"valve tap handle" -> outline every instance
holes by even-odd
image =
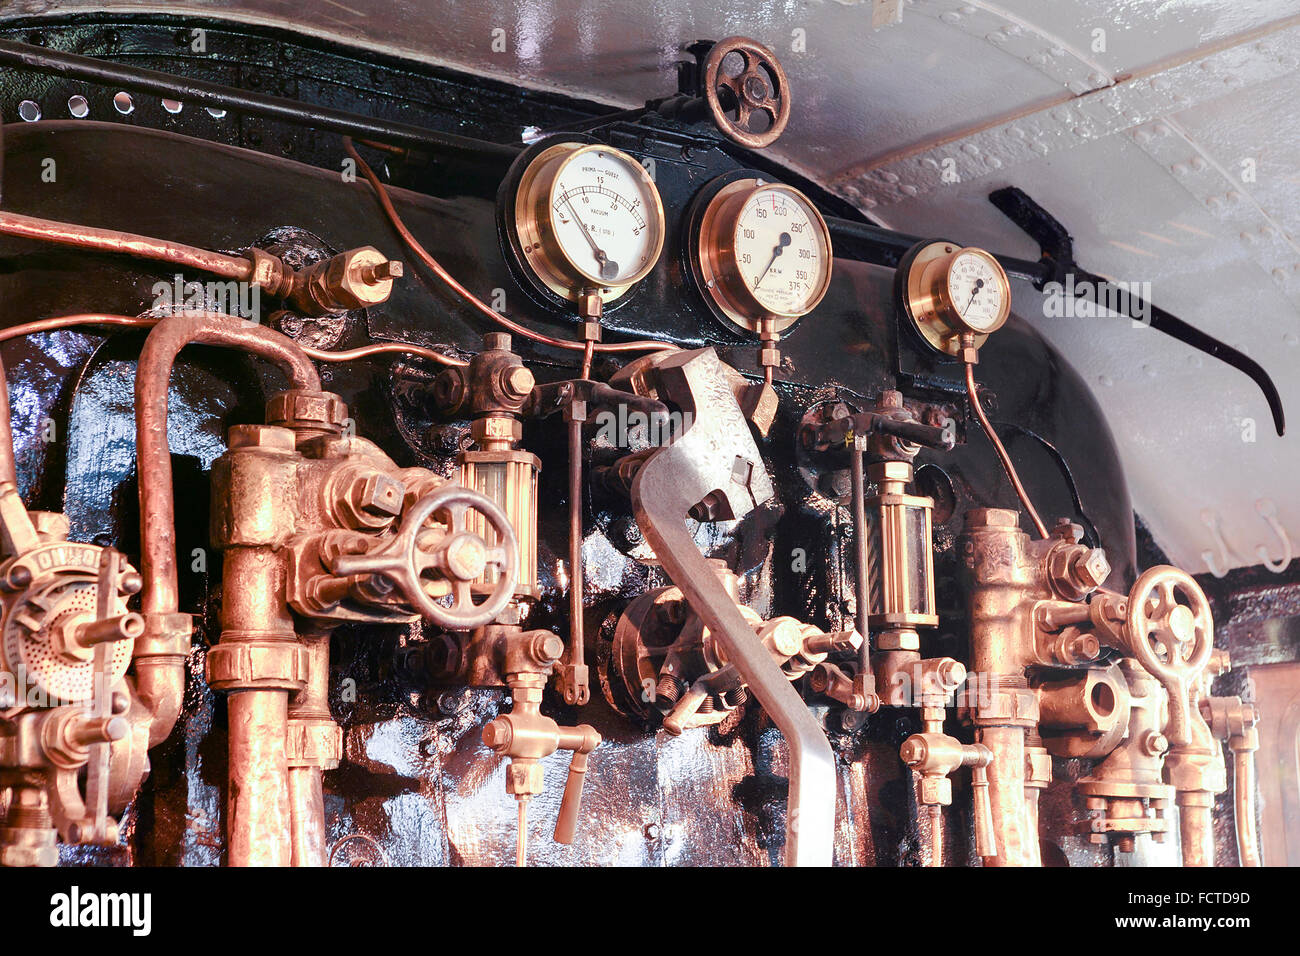
[[[554,834],[554,842],[568,845],[573,843],[576,834],[577,820],[581,807],[585,777],[588,765],[588,754],[578,751],[573,754]]]
[[[972,768],[972,783],[975,837],[977,853],[983,857],[995,856],[997,852],[994,834],[994,823],[989,795],[989,784],[986,766],[977,765]]]
[[[575,836],[578,815],[580,811],[586,772],[588,768],[588,755],[602,742],[599,734],[592,726],[584,724],[576,727],[560,729],[560,746],[572,750],[573,754],[554,834],[555,843],[571,844]]]

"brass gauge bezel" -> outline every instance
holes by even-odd
[[[915,329],[926,343],[941,353],[952,356],[960,355],[962,334],[973,334],[975,348],[981,347],[991,333],[997,331],[1006,321],[1010,313],[1011,290],[1007,274],[992,254],[978,247],[964,247],[943,240],[922,242],[907,253],[900,264],[900,305]],[[961,255],[975,255],[985,260],[991,267],[1001,288],[1001,307],[990,327],[978,329],[963,320],[960,309],[951,297],[949,278],[952,265]]]
[[[586,289],[596,289],[604,302],[614,301],[652,271],[661,256],[666,231],[663,203],[656,185],[641,163],[627,153],[604,144],[565,142],[545,148],[530,161],[520,177],[515,194],[512,222],[523,264],[530,277],[551,293],[572,302]],[[551,220],[555,189],[565,168],[571,163],[589,153],[611,154],[638,177],[651,201],[647,204],[645,218],[647,226],[654,230],[654,241],[651,253],[642,267],[615,283],[611,283],[574,262],[559,243]]]
[[[703,204],[690,233],[689,259],[700,290],[706,301],[721,317],[750,332],[759,332],[764,319],[770,319],[773,332],[782,332],[818,306],[829,288],[833,264],[833,251],[828,227],[816,206],[808,197],[794,187],[753,176],[729,181],[708,195],[702,195]],[[770,191],[780,193],[803,205],[811,214],[824,262],[818,286],[805,308],[795,312],[772,311],[762,304],[749,287],[736,260],[736,232],[742,210],[755,194]]]

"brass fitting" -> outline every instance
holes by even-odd
[[[394,279],[402,277],[404,270],[403,263],[389,259],[373,247],[366,246],[346,251],[307,267],[294,275],[292,290],[287,297],[290,304],[305,316],[321,316],[336,312],[367,308],[386,302],[391,294]]]

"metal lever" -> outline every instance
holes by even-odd
[[[570,764],[569,771],[558,817],[554,832],[554,842],[571,845],[575,838],[577,818],[580,811],[589,756],[585,751],[574,751]]]
[[[633,479],[631,498],[638,523],[666,573],[723,646],[728,657],[782,733],[790,752],[790,784],[787,811],[785,858],[787,865],[827,866],[832,862],[836,785],[834,755],[822,729],[767,648],[762,645],[697,546],[686,525],[688,515],[702,504],[709,520],[737,519],[771,498],[775,491],[714,349],[674,352],[654,367],[662,398],[670,400],[692,424],[675,442],[650,454]]]

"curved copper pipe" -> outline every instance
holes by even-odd
[[[1251,749],[1238,749],[1234,754],[1234,815],[1240,866],[1246,867],[1261,867],[1261,862],[1255,819],[1255,751]]]
[[[177,354],[189,344],[217,345],[244,350],[273,362],[289,377],[294,388],[320,390],[320,378],[309,357],[292,340],[276,332],[221,313],[193,312],[159,321],[146,340],[139,359],[135,384],[138,480],[141,518],[142,613],[149,614],[171,614],[178,611],[178,580],[175,545],[175,520],[171,462],[167,432],[168,380]]]
[[[979,400],[973,374],[973,365],[967,361],[965,365],[965,382],[971,406],[981,427],[991,443],[1018,498],[1028,514],[1039,536],[1045,539],[1049,537],[1048,530],[1034,507],[1026,491],[1006,450],[987,417]]]
[[[183,244],[120,231],[38,218],[0,210],[0,234],[36,240],[75,248],[127,255],[202,271],[226,278],[243,281],[252,279],[254,265],[248,258],[227,255]]]
[[[647,341],[635,341],[619,343],[592,343],[557,338],[534,331],[491,308],[457,280],[436,260],[410,231],[396,210],[384,185],[356,150],[350,137],[344,137],[344,147],[372,188],[380,205],[393,228],[412,252],[432,271],[459,296],[489,319],[516,334],[548,346],[572,351],[585,352],[616,353],[642,351],[676,351],[679,347],[671,343]]]
[[[137,317],[104,313],[83,313],[37,320],[0,329],[0,342],[23,336],[86,326],[120,326],[132,328],[154,328],[162,319],[147,317]],[[331,351],[299,346],[304,353],[314,360],[328,362],[344,362],[384,354],[410,354],[448,366],[466,366],[467,362],[422,346],[396,342],[371,344],[348,350]]]
[[[16,453],[12,434],[11,413],[5,370],[2,359],[0,362],[0,482],[7,482],[17,488]]]

